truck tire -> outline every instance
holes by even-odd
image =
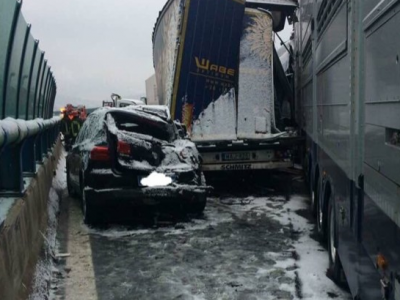
[[[310,174],[310,185],[309,183],[311,200],[310,203],[310,207],[313,218],[314,217],[317,219],[318,208],[319,196],[321,189],[320,185],[322,185],[322,183],[320,181],[319,173],[318,171],[316,177],[313,181],[311,178],[312,177]]]
[[[305,153],[303,157],[303,160],[302,165],[304,174],[305,182],[307,186],[308,187],[312,186],[310,185],[310,181],[311,183],[310,176],[309,160],[308,153],[305,151],[304,151]]]
[[[328,246],[329,264],[328,275],[333,281],[339,285],[345,285],[345,280],[343,280],[343,272],[341,263],[338,255],[337,246],[337,231],[336,214],[332,196],[331,194],[328,205],[327,220],[327,236]]]
[[[321,198],[322,196],[323,198],[322,191],[322,181],[319,177],[319,180],[316,189],[318,190],[317,191],[315,195],[315,199],[316,221],[316,231],[317,233],[321,243],[325,244],[327,237],[327,233],[326,235],[327,229],[327,219],[326,214],[327,212],[324,205],[326,201],[324,203]]]

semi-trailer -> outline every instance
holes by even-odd
[[[222,171],[287,168],[293,166],[293,152],[299,144],[296,125],[294,121],[294,98],[292,77],[288,77],[281,64],[274,46],[274,34],[283,29],[286,20],[292,21],[294,11],[297,6],[296,1],[284,0],[245,1],[241,0],[169,0],[161,12],[155,26],[153,36],[153,54],[158,96],[161,102],[169,106],[172,118],[181,121],[202,155],[204,171]]]
[[[329,273],[336,282],[343,282],[346,278],[354,300],[385,299],[400,300],[400,77],[400,42],[398,31],[400,24],[400,1],[352,0],[300,0],[297,12],[298,21],[295,25],[294,45],[296,82],[296,119],[306,139],[305,164],[307,177],[312,195],[312,209],[317,221],[317,230],[322,240],[327,242],[329,252]]]

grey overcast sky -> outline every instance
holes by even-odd
[[[151,37],[154,25],[159,12],[168,0],[24,0],[22,11],[27,22],[32,24],[32,33],[35,39],[40,39],[40,48],[44,50],[56,80],[58,89],[56,99],[55,110],[68,103],[76,104],[83,104],[89,107],[101,106],[102,100],[109,100],[110,94],[114,92],[128,98],[138,98],[145,95],[145,80],[154,73],[152,58],[152,44]],[[284,40],[288,40],[291,29],[285,28],[281,35]]]

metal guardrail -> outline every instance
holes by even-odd
[[[30,177],[36,173],[37,164],[41,164],[56,140],[59,133],[60,117],[52,118],[57,86],[49,65],[44,57],[44,52],[39,49],[39,41],[34,39],[31,33],[31,25],[26,22],[21,12],[22,0],[17,0],[0,1],[0,10],[0,197],[19,196],[24,193],[24,182],[28,183]]]
[[[59,135],[61,120],[60,116],[45,120],[41,119],[37,119],[28,121],[18,119],[8,118],[0,121],[0,196],[19,196],[23,194],[24,190],[24,178],[35,176],[37,169],[37,164],[42,164],[47,157],[49,152],[53,146]]]

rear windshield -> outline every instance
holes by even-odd
[[[94,143],[100,144],[106,142],[106,137],[104,129],[103,129],[105,110],[99,109],[89,115],[83,125],[78,135],[75,143],[77,144],[89,142]]]
[[[156,122],[153,120],[145,118],[132,117],[128,115],[124,114],[112,114],[116,124],[117,128],[122,131],[129,132],[133,132],[154,137],[154,138],[170,142],[175,138],[174,129],[174,125],[166,122]]]

